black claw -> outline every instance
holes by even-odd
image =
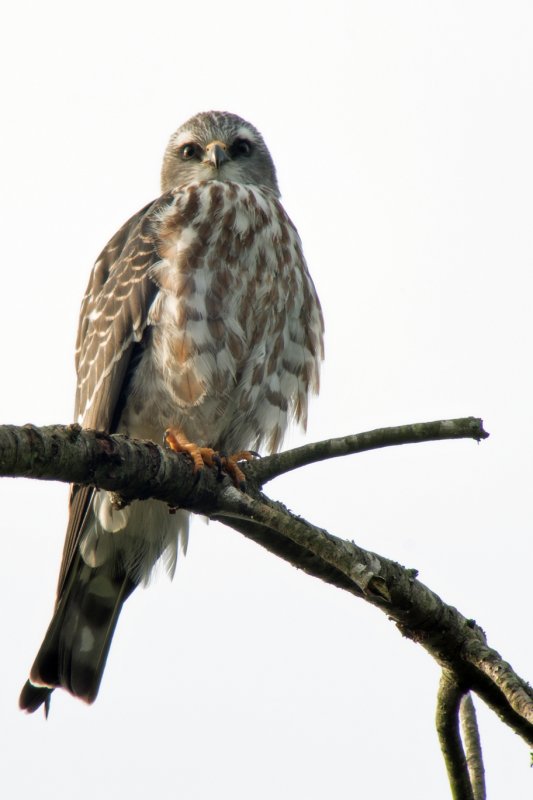
[[[223,459],[217,454],[213,455],[213,460],[217,468],[217,481],[221,481],[223,477],[223,466],[224,468]]]
[[[243,493],[246,493],[247,489],[246,481],[242,480],[244,481],[240,481],[238,487]]]
[[[261,454],[256,451],[250,450],[249,451],[254,457],[258,458],[262,458]]]

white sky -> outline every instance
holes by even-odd
[[[285,205],[296,224],[324,307],[327,351],[322,394],[312,406],[308,441],[399,423],[472,415],[482,416],[492,437],[485,443],[453,442],[377,452],[309,468],[270,484],[271,493],[312,521],[419,571],[421,580],[484,627],[491,642],[525,679],[533,679],[531,619],[532,445],[531,285],[533,193],[533,6],[526,2],[431,1],[213,2],[30,2],[5,4],[0,21],[0,66],[3,79],[1,166],[2,296],[0,322],[0,422],[42,424],[71,421],[74,390],[73,350],[79,306],[92,262],[119,225],[158,193],[160,159],[170,132],[197,110],[229,109],[251,120],[263,133],[277,165]],[[402,637],[384,615],[348,595],[304,575],[222,526],[195,524],[190,549],[172,584],[163,578],[128,601],[117,630],[99,697],[93,708],[55,692],[50,720],[19,714],[16,701],[51,614],[66,517],[66,487],[6,479],[0,483],[0,602],[4,622],[0,712],[0,795],[25,798],[155,797],[194,800],[356,797],[449,798],[433,722],[438,669],[424,651]],[[478,702],[490,800],[531,797],[533,778],[526,746]]]

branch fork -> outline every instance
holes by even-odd
[[[111,492],[118,508],[136,499],[156,498],[167,503],[170,510],[180,506],[224,523],[304,571],[370,602],[395,622],[401,633],[422,645],[442,667],[443,675],[438,694],[437,726],[454,799],[481,800],[485,797],[481,751],[470,692],[475,692],[527,743],[533,746],[533,691],[487,643],[482,629],[445,602],[417,579],[417,572],[320,529],[263,495],[261,487],[277,476],[315,462],[379,448],[447,439],[472,439],[479,442],[487,438],[481,419],[469,417],[379,429],[311,444],[243,464],[247,493],[237,490],[228,479],[218,480],[214,470],[203,469],[198,481],[191,462],[186,455],[177,455],[155,444],[83,429],[77,425],[38,427],[0,426],[0,476],[29,477],[88,485]],[[459,718],[462,722],[466,753],[461,742]]]

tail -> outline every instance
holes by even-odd
[[[123,604],[136,585],[128,575],[109,562],[94,568],[89,567],[79,555],[70,575],[70,580],[61,595],[53,617],[30,673],[30,679],[24,686],[19,699],[19,706],[30,714],[43,704],[47,716],[52,690],[61,687],[90,704],[97,696],[113,634]]]

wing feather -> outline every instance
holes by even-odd
[[[175,199],[171,193],[166,194],[146,206],[125,223],[106,246],[95,263],[81,307],[75,358],[78,379],[75,406],[75,416],[85,428],[111,432],[117,406],[120,402],[134,346],[141,340],[147,324],[148,310],[159,288],[150,277],[150,268],[161,259],[157,251],[157,229],[154,224],[162,211]],[[94,489],[87,487],[74,485],[71,491],[67,529],[58,584],[57,601],[64,588],[68,573],[77,553],[86,515],[89,509]]]

